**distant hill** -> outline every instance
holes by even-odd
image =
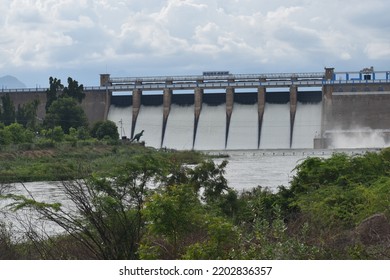
[[[9,89],[22,88],[26,88],[26,85],[15,77],[8,75],[7,75],[3,77],[0,77],[0,89]]]

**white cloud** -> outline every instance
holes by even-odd
[[[248,0],[144,0],[125,0],[119,1],[97,0],[22,0],[18,1],[4,0],[0,4],[3,14],[0,20],[0,74],[15,74],[26,83],[35,85],[35,80],[47,80],[46,74],[52,72],[60,73],[62,68],[67,73],[72,71],[85,77],[97,76],[89,84],[96,84],[98,79],[97,75],[108,66],[114,76],[116,72],[125,75],[155,75],[193,73],[208,69],[225,69],[233,72],[286,71],[321,71],[324,64],[345,70],[345,66],[360,68],[370,64],[385,71],[390,59],[388,35],[390,30],[387,12],[390,7],[390,2],[381,0],[366,1],[338,0],[321,1],[299,0],[284,1]]]
[[[377,42],[368,43],[365,48],[365,52],[370,59],[374,59],[375,60],[380,59],[387,60],[387,62],[390,58],[390,41],[381,41]]]

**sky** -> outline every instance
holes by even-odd
[[[372,66],[377,70],[390,70],[390,1],[385,0],[222,0],[128,0],[121,1],[99,0],[0,0],[0,76],[13,75],[30,87],[47,87],[50,76],[59,78],[65,82],[68,76],[87,86],[99,86],[99,74],[108,73],[113,77],[157,76],[174,75],[196,75],[206,71],[228,71],[235,74],[322,72],[325,67],[334,67],[336,71],[356,71]]]

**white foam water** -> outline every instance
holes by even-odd
[[[220,150],[225,148],[225,140],[226,118],[226,110],[225,105],[214,106],[210,106],[206,104],[203,104],[202,109],[199,120],[195,142],[194,149],[199,150]]]
[[[258,108],[257,104],[252,105],[248,105],[234,104],[233,112],[231,118],[228,139],[227,145],[227,149],[257,149],[258,141]]]
[[[125,137],[130,138],[131,134],[132,118],[132,108],[130,107],[120,107],[112,105],[111,105],[109,109],[108,115],[107,119],[112,121],[116,124],[118,128],[118,132],[122,139],[122,136],[127,136]]]
[[[290,108],[289,104],[276,104],[266,103],[264,113],[261,134],[260,149],[288,149],[290,146]]]
[[[137,133],[144,129],[143,137],[139,140],[145,141],[145,145],[157,148],[161,147],[162,128],[163,116],[163,106],[147,106],[141,105],[135,128],[135,133]]]
[[[173,104],[171,106],[170,113],[168,119],[163,143],[163,147],[172,148],[182,150],[188,150],[192,149],[193,139],[194,115],[194,106],[181,106]]]
[[[228,140],[226,150],[249,149],[257,149],[258,125],[258,119],[257,104],[245,105],[235,103],[230,122]],[[276,104],[266,103],[260,141],[260,149],[290,149],[290,104]],[[225,149],[226,117],[226,109],[225,104],[214,106],[203,104],[199,120],[194,149],[199,150],[220,150]],[[181,150],[192,149],[194,128],[194,106],[181,106],[172,104],[168,119],[162,147],[172,148]],[[293,132],[292,149],[312,149],[314,136],[321,130],[321,103],[313,104],[306,104],[298,103]],[[141,106],[134,133],[145,130],[142,140],[149,146],[157,148],[161,146],[163,111],[162,106]],[[108,118],[117,124],[120,135],[129,137],[131,133],[132,112],[131,107],[122,107],[110,106]]]
[[[293,149],[314,148],[314,140],[315,136],[320,134],[321,128],[321,117],[322,103],[309,104],[305,104],[299,103],[298,102],[293,131],[293,136],[292,147]]]

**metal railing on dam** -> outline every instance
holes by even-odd
[[[274,81],[228,81],[219,82],[217,81],[199,82],[193,81],[184,83],[180,82],[171,83],[159,82],[151,82],[140,84],[135,83],[135,84],[110,85],[102,86],[85,86],[83,90],[90,91],[103,91],[107,90],[113,92],[126,91],[130,91],[137,89],[148,91],[155,91],[167,89],[176,90],[193,89],[197,88],[206,89],[220,89],[229,87],[238,88],[245,88],[268,87],[272,88],[296,86],[301,87],[320,87],[326,85],[363,85],[365,84],[370,85],[390,83],[390,80],[382,79],[378,79],[374,80],[322,80]],[[28,88],[10,89],[2,88],[0,92],[8,93],[33,92],[46,92],[49,88]]]
[[[156,76],[138,77],[112,77],[108,74],[102,74],[101,79],[100,86],[85,86],[83,90],[90,91],[100,91],[107,90],[112,92],[121,91],[143,90],[152,91],[168,89],[175,90],[194,89],[198,88],[203,89],[218,89],[230,87],[237,88],[251,88],[262,87],[271,88],[296,86],[301,87],[321,87],[327,85],[343,85],[366,84],[370,85],[390,83],[390,71],[374,71],[371,69],[367,69],[357,72],[334,72],[332,67],[330,73],[324,72],[292,73],[249,74],[226,74],[230,72],[209,72],[212,73],[226,73],[223,75],[205,75],[205,71],[203,75]],[[46,92],[47,88],[28,88],[12,89],[2,88],[0,92],[8,93],[27,92]]]
[[[198,82],[176,83],[153,83],[139,84],[117,85],[105,86],[107,87],[91,88],[92,89],[106,89],[110,91],[130,91],[135,89],[146,90],[161,90],[168,89],[177,90],[201,88],[202,89],[218,89],[230,87],[237,88],[245,88],[268,87],[272,88],[296,86],[301,87],[320,87],[326,85],[341,85],[364,84],[378,84],[389,83],[389,80],[339,80],[335,81],[329,80],[330,81],[322,80],[308,80],[296,81],[292,80],[290,81],[268,81],[264,82],[258,81],[240,81],[208,82]]]
[[[155,82],[178,81],[191,81],[224,80],[245,80],[249,81],[254,80],[280,80],[303,79],[324,79],[324,73],[320,72],[313,72],[311,73],[283,73],[261,74],[238,74],[210,75],[192,75],[170,76],[161,76],[139,77],[114,77],[110,78],[110,82],[117,84],[123,83],[125,84],[129,83],[146,82]]]

